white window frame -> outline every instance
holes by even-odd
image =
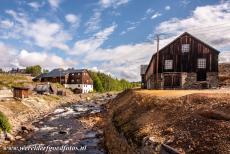
[[[206,65],[207,61],[206,63],[206,58],[198,58],[197,63],[197,68],[202,69],[206,69],[207,65],[206,67],[207,63]]]
[[[186,53],[190,51],[190,44],[182,44],[181,49],[182,53]]]
[[[173,68],[173,60],[172,60],[168,59],[170,60],[165,60],[164,67],[165,70],[172,70]]]

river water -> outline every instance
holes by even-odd
[[[13,149],[10,153],[69,153],[75,153],[98,154],[102,154],[107,153],[103,147],[103,131],[99,128],[89,127],[90,123],[86,121],[83,123],[81,119],[87,117],[95,115],[103,111],[103,104],[107,103],[111,99],[116,96],[109,97],[105,96],[104,97],[98,98],[94,100],[87,100],[71,105],[59,108],[42,119],[34,123],[33,122],[34,131],[22,136],[23,138],[16,141],[12,146],[18,149],[14,151]],[[24,148],[22,151],[22,146]]]

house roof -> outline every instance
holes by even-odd
[[[206,43],[202,41],[196,37],[187,32],[184,32],[184,33],[177,37],[172,41],[158,51],[159,53],[167,47],[178,39],[185,35],[188,35],[194,39],[204,44],[208,47],[212,49],[219,54],[220,52],[220,51],[214,48]],[[153,58],[157,53],[157,52],[152,55],[154,56],[152,56],[147,68],[146,68],[145,73],[145,75],[150,66],[150,64],[153,59]]]
[[[60,77],[61,76],[62,77],[70,73],[79,73],[84,71],[86,69],[73,69],[73,68],[65,70],[60,68],[56,69],[55,69],[46,74],[43,74],[42,77]]]

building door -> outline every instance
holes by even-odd
[[[201,69],[197,71],[197,81],[206,81],[207,75],[206,74],[206,70],[202,69]]]
[[[169,74],[167,75],[165,75],[164,78],[164,88],[168,89],[167,88],[173,89],[174,88],[179,88],[180,86],[181,78],[179,74],[170,74],[172,75]]]

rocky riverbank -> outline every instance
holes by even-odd
[[[79,95],[69,94],[66,96],[61,96],[63,97],[52,95],[34,95],[29,97],[29,98],[21,100],[9,99],[5,100],[1,100],[0,105],[0,111],[4,113],[8,118],[13,127],[11,134],[2,132],[0,136],[1,142],[1,146],[3,146],[18,140],[24,142],[25,138],[26,137],[32,132],[37,130],[35,126],[40,120],[50,116],[50,114],[56,114],[52,112],[59,112],[58,110],[54,110],[61,107],[63,114],[66,113],[66,114],[70,113],[71,115],[71,112],[67,106],[71,106],[71,104],[78,104],[83,102],[84,101],[92,101],[97,99],[98,98],[103,97],[107,97],[107,94],[99,94],[93,93],[91,94],[85,94]]]

